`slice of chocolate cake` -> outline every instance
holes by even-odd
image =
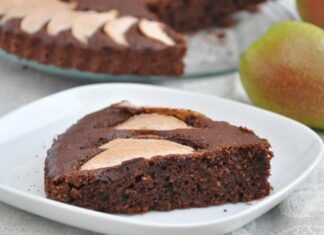
[[[257,136],[249,129],[233,126],[225,122],[214,121],[203,115],[194,111],[177,109],[137,107],[128,103],[122,102],[87,116],[79,121],[56,139],[48,152],[48,156],[45,163],[45,187],[48,198],[82,207],[105,212],[134,214],[154,210],[167,211],[178,208],[203,207],[225,203],[245,202],[266,197],[270,192],[271,187],[268,181],[270,173],[270,162],[272,155],[268,141]]]

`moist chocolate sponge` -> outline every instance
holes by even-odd
[[[202,207],[217,205],[229,202],[233,203],[250,201],[263,198],[269,194],[271,187],[268,181],[270,173],[270,161],[273,155],[267,140],[260,138],[247,128],[233,126],[225,122],[214,121],[199,113],[188,110],[157,108],[134,107],[123,103],[113,105],[100,111],[90,114],[83,118],[56,139],[48,152],[45,164],[45,186],[47,197],[59,201],[86,208],[105,212],[135,214],[152,210],[167,211],[179,208]],[[183,154],[175,154],[159,155],[148,158],[138,157],[112,166],[87,170],[80,169],[83,165],[105,151],[101,146],[119,139],[143,139],[166,140],[194,151]],[[187,128],[167,130],[131,129],[120,129],[115,127],[141,114],[156,114],[174,117],[185,123]]]

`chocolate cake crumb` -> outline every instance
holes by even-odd
[[[223,27],[229,27],[233,26],[237,23],[231,15],[231,14],[240,10],[246,10],[249,6],[253,6],[266,1],[264,0],[239,0],[241,1],[229,0],[225,1],[219,0],[183,0],[179,1],[169,0],[147,0],[148,4],[150,10],[158,15],[160,19],[180,32],[188,32],[194,31],[213,25],[217,25]]]

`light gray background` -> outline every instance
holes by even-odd
[[[290,197],[278,206],[263,216],[244,227],[234,232],[233,235],[260,234],[324,234],[324,159],[303,185],[298,188]],[[0,59],[0,116],[23,105],[53,93],[84,84],[77,81],[73,81],[65,78],[61,78],[33,71]],[[94,234],[94,233],[60,224],[19,210],[0,202],[0,235],[13,234],[81,234]],[[165,82],[159,85],[179,88],[217,96],[220,96],[244,102],[248,101],[239,82],[237,73],[219,78],[213,78],[187,81]],[[293,0],[285,0],[285,4],[291,9],[294,10]],[[319,133],[324,141],[324,132],[319,132]]]

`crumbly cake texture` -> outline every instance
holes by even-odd
[[[147,0],[148,2],[149,9],[157,15],[162,21],[171,26],[176,30],[182,32],[193,31],[201,29],[208,26],[215,25],[226,25],[228,21],[231,22],[230,17],[231,14],[237,11],[246,9],[251,6],[267,1],[265,0],[225,0],[181,0],[177,1],[171,0]],[[185,14],[183,12],[185,8]]]
[[[25,59],[37,61],[42,64],[97,73],[105,73],[118,75],[122,74],[147,75],[182,75],[184,71],[184,64],[183,59],[186,53],[186,43],[182,35],[178,33],[173,29],[182,31],[195,30],[220,22],[227,15],[235,11],[263,1],[259,0],[224,1],[198,0],[191,1],[187,0],[175,1],[165,0],[34,0],[0,0],[0,47],[9,53],[17,55]]]
[[[189,110],[158,108],[137,107],[123,103],[119,103],[89,115],[83,118],[56,139],[49,150],[45,163],[45,189],[48,198],[62,202],[94,210],[113,213],[137,214],[152,210],[167,211],[179,208],[202,207],[227,203],[245,202],[266,197],[270,192],[271,186],[268,180],[270,173],[270,161],[273,156],[268,141],[257,136],[250,130],[246,128],[233,126],[225,122],[214,121],[203,115]],[[149,121],[156,123],[144,128]],[[136,120],[140,122],[138,126],[134,124]],[[165,126],[168,121],[171,123],[169,127]]]

